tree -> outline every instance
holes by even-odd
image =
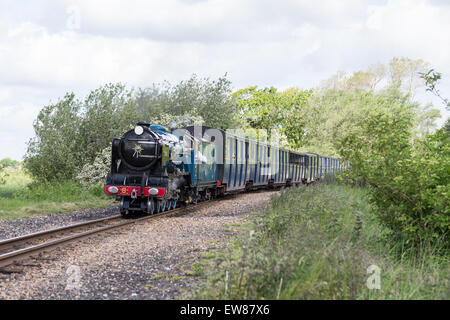
[[[86,163],[91,163],[101,151],[110,145],[113,138],[122,135],[124,131],[132,127],[137,119],[135,107],[130,91],[120,84],[108,84],[91,92],[83,102],[76,99],[73,93],[67,94],[55,104],[43,107],[34,123],[35,137],[29,141],[24,163],[26,167],[37,181],[63,180],[72,179]]]
[[[379,63],[372,65],[366,70],[357,71],[348,76],[345,72],[341,71],[334,75],[328,80],[323,83],[322,88],[326,90],[330,89],[347,91],[360,89],[363,90],[376,90],[381,91],[386,90],[390,87],[396,88],[410,96],[412,101],[418,88],[424,85],[420,76],[421,72],[425,71],[429,64],[420,59],[414,60],[403,57],[395,57],[386,64]]]
[[[73,179],[82,168],[91,169],[97,159],[102,158],[102,152],[110,147],[112,139],[120,136],[135,125],[140,120],[169,125],[189,125],[201,120],[206,125],[227,129],[235,124],[235,114],[236,106],[230,98],[230,83],[225,76],[213,81],[206,79],[198,79],[195,75],[186,81],[182,81],[175,85],[166,82],[161,85],[154,84],[150,88],[132,90],[121,84],[107,84],[90,92],[84,100],[76,99],[73,93],[67,94],[56,103],[43,108],[34,123],[35,137],[29,141],[25,162],[25,166],[38,181],[47,181]]]
[[[41,110],[33,124],[35,135],[28,143],[27,151],[24,162],[25,166],[37,180],[46,181],[57,179],[63,180],[72,178],[75,172],[82,162],[84,151],[82,147],[84,143],[81,138],[80,131],[80,127],[82,123],[82,119],[79,114],[81,107],[80,101],[76,100],[74,93],[68,93],[59,101],[55,104],[46,106]]]
[[[135,96],[139,116],[142,118],[152,122],[158,120],[169,118],[180,117],[185,120],[192,116],[196,119],[203,119],[205,125],[225,129],[231,128],[236,126],[236,106],[230,98],[231,90],[231,82],[224,76],[214,80],[207,78],[199,78],[194,74],[188,80],[182,81],[174,85],[167,82],[160,84],[154,84],[152,87],[138,90]]]
[[[236,91],[232,95],[238,107],[239,121],[244,128],[264,129],[270,137],[270,132],[275,129],[280,131],[281,135],[286,137],[290,147],[296,149],[301,145],[303,138],[303,118],[304,108],[307,102],[308,98],[312,95],[312,91],[308,90],[304,91],[296,88],[289,88],[279,93],[275,87],[259,89],[255,86]]]
[[[120,137],[124,132],[132,128],[139,119],[137,112],[136,104],[131,91],[122,84],[108,84],[95,90],[91,91],[85,100],[81,109],[81,121],[79,131],[81,146],[82,163],[91,163],[101,151],[110,146],[112,139],[116,137]]]
[[[418,109],[417,126],[417,134],[421,137],[423,137],[430,133],[437,127],[436,122],[441,116],[439,109],[434,109],[432,104],[428,104],[419,110]]]
[[[442,74],[438,72],[433,69],[428,70],[430,71],[420,73],[422,79],[425,80],[426,89],[427,91],[432,93],[436,96],[441,99],[441,100],[448,110],[450,109],[450,101],[446,98],[442,97],[441,93],[440,92],[437,88],[437,86],[440,80],[441,80]],[[450,131],[450,118],[448,118],[443,127],[445,131]]]
[[[270,88],[258,89],[257,86],[252,86],[247,88],[238,90],[232,94],[233,99],[235,100],[238,107],[240,123],[245,127],[251,127],[257,129],[263,129],[269,132],[273,129],[280,128],[280,122],[282,121],[280,109],[281,107],[281,100],[276,88],[272,87]]]
[[[20,162],[16,160],[14,160],[10,158],[5,158],[1,160],[0,161],[0,166],[1,164],[4,168],[9,167],[15,167],[20,165]]]

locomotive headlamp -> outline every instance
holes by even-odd
[[[108,191],[113,194],[119,193],[118,192],[118,188],[115,186],[110,186],[109,188],[108,186]]]
[[[141,126],[136,126],[134,130],[135,134],[137,135],[141,135],[144,131],[143,127]]]

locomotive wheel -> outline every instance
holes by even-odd
[[[129,210],[125,209],[120,209],[120,214],[124,217],[128,217],[129,213]]]
[[[155,205],[155,211],[153,212],[157,213],[160,213],[161,211],[161,202],[160,200],[156,200],[154,201]]]
[[[170,201],[172,202],[172,209],[175,209],[177,206],[177,201],[175,200]]]
[[[124,208],[124,200],[122,197],[122,199],[119,206],[120,214],[124,217],[128,216],[129,212],[129,210]]]
[[[155,210],[155,204],[153,198],[148,198],[147,203],[147,207],[146,212],[149,214],[154,214]]]
[[[165,201],[164,199],[159,201],[160,203],[160,212],[163,212],[167,210],[167,205],[166,200]]]
[[[172,200],[167,200],[167,211],[170,211],[172,208]]]

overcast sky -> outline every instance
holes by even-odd
[[[226,73],[236,89],[250,85],[310,88],[316,86],[340,69],[349,73],[363,69],[377,62],[387,63],[394,56],[425,60],[444,75],[440,88],[443,95],[450,97],[450,0],[293,0],[289,1],[201,0],[126,0],[65,1],[35,0],[26,1],[0,0],[0,159],[7,156],[21,161],[26,149],[26,141],[34,135],[32,124],[40,109],[71,91],[82,97],[90,90],[109,82],[123,82],[130,86],[144,87],[165,80],[173,82],[189,78],[195,72],[198,76],[216,78]],[[439,101],[424,93],[418,96],[423,102],[432,101],[439,107]]]

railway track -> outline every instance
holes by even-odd
[[[14,264],[20,261],[42,253],[50,251],[58,247],[75,241],[118,228],[162,216],[169,216],[186,209],[190,207],[181,207],[163,212],[134,219],[126,219],[119,215],[109,217],[70,225],[29,234],[4,240],[0,240],[0,268]],[[199,203],[191,208],[197,208],[214,200],[210,200]]]

